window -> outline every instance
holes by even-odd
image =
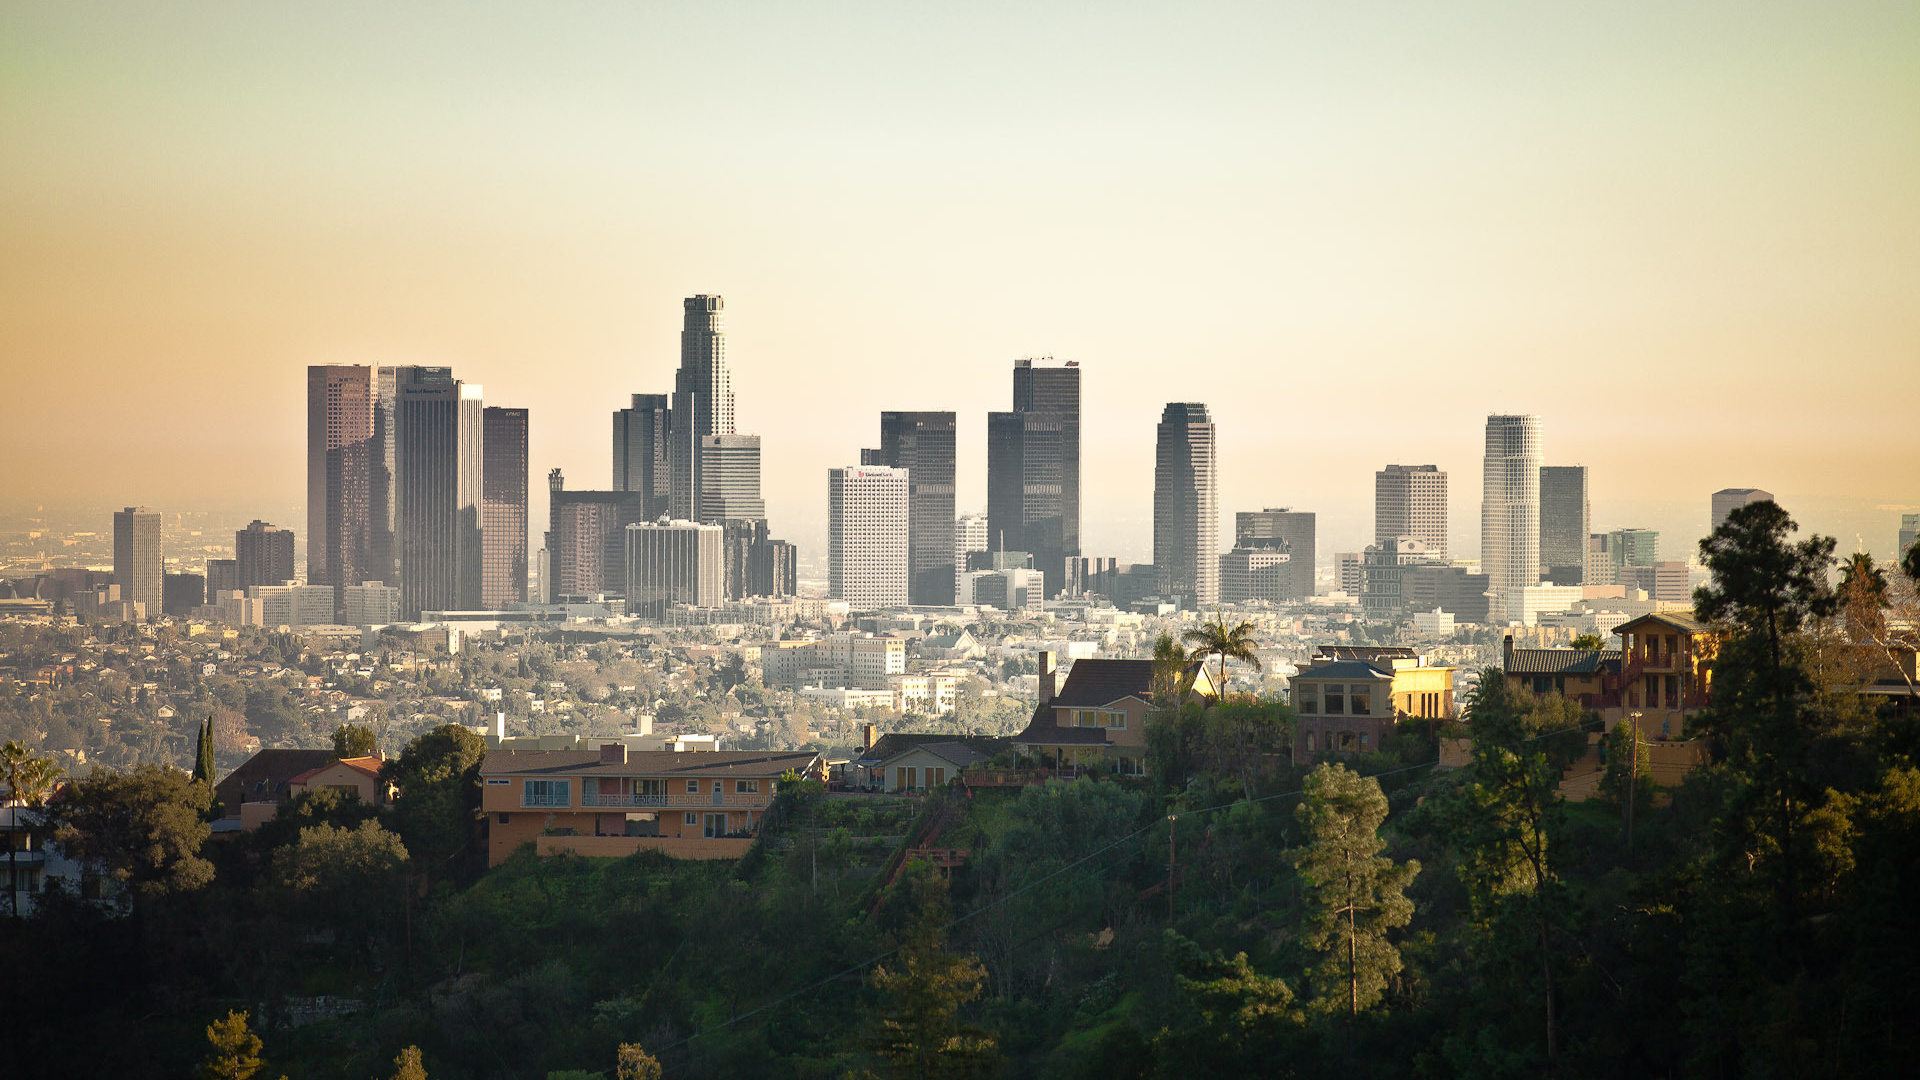
[[[1365,733],[1361,733],[1358,737],[1359,748],[1361,752],[1367,752],[1369,736]]]
[[[944,783],[946,770],[943,768],[932,768],[928,770],[929,778],[929,787],[937,787]]]
[[[1370,715],[1371,687],[1366,684],[1352,684],[1350,688],[1351,715]]]
[[[684,817],[684,824],[689,826],[698,825],[700,821],[699,815],[694,812],[687,812]]]
[[[698,794],[700,789],[699,780],[686,780],[686,792],[689,794]]]
[[[510,823],[510,816],[507,812],[502,812],[497,815],[499,824],[505,825]]]
[[[737,794],[757,794],[760,789],[760,781],[756,779],[742,779],[735,781],[735,790]]]
[[[523,786],[523,806],[550,808],[568,807],[571,803],[570,794],[570,780],[546,780],[526,779]]]
[[[1305,735],[1305,751],[1310,754],[1315,752],[1315,733],[1309,730]]]
[[[1304,715],[1320,714],[1320,688],[1318,684],[1308,684],[1300,687],[1297,692],[1297,699],[1298,711]]]
[[[1113,711],[1106,714],[1107,720],[1106,726],[1110,729],[1125,729],[1127,725],[1127,714],[1123,711]]]
[[[1324,712],[1328,715],[1345,715],[1345,705],[1344,688],[1342,684],[1328,684],[1325,691]]]
[[[722,782],[718,780],[714,780],[712,786],[712,791],[716,796],[722,793]]]

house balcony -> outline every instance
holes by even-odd
[[[582,793],[581,802],[582,807],[615,808],[665,807],[670,805],[669,796],[648,794],[606,793],[587,791]]]

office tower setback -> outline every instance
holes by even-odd
[[[1045,574],[1047,595],[1055,595],[1064,584],[1065,558],[1080,555],[1080,369],[1076,360],[1054,367],[1049,359],[1015,361],[1012,411],[988,415],[988,489],[989,547],[994,550],[1020,550],[1034,553],[1037,568]]]
[[[142,618],[158,618],[163,612],[164,590],[161,545],[161,514],[144,507],[128,507],[114,514],[114,583],[119,587],[119,600],[143,605]]]
[[[307,583],[339,586],[392,576],[394,555],[392,531],[395,527],[393,409],[399,369],[346,365],[317,365],[308,368],[307,529]]]
[[[765,522],[766,513],[761,491],[761,443],[759,435],[706,435],[700,439],[700,467],[699,522],[719,525],[728,522]]]
[[[1486,423],[1482,513],[1482,567],[1490,579],[1490,619],[1503,624],[1520,611],[1521,590],[1539,581],[1540,474],[1542,451],[1542,424],[1539,417],[1528,415],[1490,415]]]
[[[280,528],[256,519],[235,534],[235,558],[240,588],[270,585],[284,585],[295,577],[295,535],[292,530]]]
[[[1722,525],[1733,510],[1750,503],[1773,500],[1774,496],[1768,491],[1751,488],[1730,488],[1717,491],[1711,496],[1711,520],[1710,533]]]
[[[397,549],[402,618],[416,618],[424,610],[469,610],[481,607],[482,560],[481,523],[483,472],[482,387],[454,380],[449,368],[413,367],[400,369],[396,393]]]
[[[1543,466],[1540,473],[1540,538],[1539,545],[1542,579],[1557,585],[1578,585],[1585,583],[1585,567],[1591,520],[1589,472],[1586,466]]]
[[[829,470],[829,595],[861,609],[908,605],[908,470],[879,466],[849,466]]]
[[[681,605],[706,608],[717,607],[724,600],[723,527],[680,520],[630,524],[625,530],[625,594],[628,614],[650,619],[662,619],[670,608]]]
[[[630,408],[613,412],[612,490],[641,493],[646,518],[650,520],[669,513],[672,471],[669,456],[670,434],[670,396],[666,394],[632,394]]]
[[[1161,594],[1193,610],[1219,603],[1219,570],[1217,476],[1215,430],[1206,406],[1198,403],[1168,403],[1157,429],[1154,510],[1154,561],[1161,579]]]
[[[527,601],[529,507],[528,410],[520,408],[485,407],[483,411],[482,548],[481,606],[494,609]]]
[[[724,301],[720,296],[703,294],[683,300],[683,328],[681,338],[681,358],[670,403],[668,460],[671,480],[670,514],[677,520],[701,520],[701,440],[708,435],[734,435],[734,397],[727,363],[724,330]]]
[[[1385,546],[1395,544],[1400,537],[1410,537],[1421,542],[1429,557],[1445,560],[1449,550],[1448,474],[1431,464],[1414,466],[1391,464],[1376,473],[1375,512],[1375,546]]]
[[[880,444],[876,451],[863,454],[863,463],[908,470],[909,525],[909,602],[918,605],[948,605],[954,602],[956,579],[955,538],[956,413],[950,412],[882,412]]]
[[[1315,595],[1316,517],[1314,513],[1297,511],[1287,508],[1270,508],[1255,512],[1236,513],[1235,548],[1271,545],[1250,543],[1280,541],[1289,555],[1288,565],[1291,579],[1285,599],[1304,599]]]
[[[968,555],[973,552],[989,551],[989,525],[987,515],[979,513],[960,514],[955,518],[953,559],[955,571],[953,588],[957,603],[960,588],[959,581],[968,571]]]
[[[626,527],[645,520],[642,492],[567,491],[561,470],[555,468],[549,472],[549,530],[544,541],[548,554],[549,602],[606,595],[625,595]]]

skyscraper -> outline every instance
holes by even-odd
[[[1315,572],[1316,552],[1316,513],[1296,511],[1289,508],[1269,508],[1256,512],[1240,512],[1236,514],[1235,548],[1262,546],[1262,542],[1281,541],[1289,553],[1288,567],[1291,583],[1286,592],[1287,599],[1305,599],[1316,594]]]
[[[393,576],[392,398],[397,369],[342,365],[321,365],[308,368],[307,530],[308,583],[335,585],[337,599],[340,587]],[[280,584],[284,579],[247,584]]]
[[[724,600],[722,526],[684,521],[639,522],[625,528],[625,592],[628,614],[657,620],[673,606],[716,607]]]
[[[244,529],[235,534],[235,558],[240,588],[283,585],[295,577],[295,533],[291,530],[277,527],[256,518]]]
[[[960,595],[960,581],[968,571],[968,553],[990,551],[988,516],[979,512],[957,515],[954,524],[954,540],[953,561],[955,569],[953,591],[957,603]]]
[[[1897,538],[1895,557],[1896,564],[1905,557],[1906,553],[1911,550],[1917,539],[1920,539],[1920,513],[1907,513],[1902,515]]]
[[[909,528],[909,602],[918,605],[948,605],[954,603],[956,575],[955,536],[956,413],[950,412],[885,412],[881,414],[880,443],[872,464],[908,470]]]
[[[396,539],[402,618],[416,618],[425,610],[475,609],[481,605],[483,464],[482,387],[457,381],[445,367],[400,368],[396,390],[396,461],[397,483]]]
[[[1717,491],[1711,496],[1711,519],[1710,533],[1717,530],[1725,521],[1733,510],[1741,506],[1760,501],[1772,501],[1774,497],[1771,493],[1761,489],[1745,488],[1730,488]]]
[[[1585,567],[1591,519],[1589,472],[1586,466],[1543,466],[1540,473],[1540,558],[1542,579],[1558,585],[1577,585],[1585,583]]]
[[[1053,595],[1064,585],[1066,557],[1080,555],[1080,371],[1077,360],[1053,367],[1048,360],[1018,359],[1014,369],[1013,411],[988,414],[989,541],[991,550],[1024,550],[1035,555],[1035,566],[1044,573],[1046,594]]]
[[[486,407],[483,411],[482,542],[481,605],[493,609],[527,600],[529,507],[528,410],[523,408]]]
[[[908,605],[908,472],[904,469],[868,465],[829,469],[829,595],[861,609]]]
[[[681,359],[670,404],[668,460],[671,480],[670,513],[675,520],[700,520],[701,468],[701,439],[709,435],[734,435],[734,399],[726,356],[724,329],[724,300],[720,296],[703,294],[683,300],[683,328],[681,336]]]
[[[729,522],[765,522],[766,512],[761,490],[761,441],[758,435],[706,435],[700,439],[700,485],[698,521],[705,524],[723,524]]]
[[[645,520],[642,492],[565,490],[561,469],[549,471],[550,522],[545,544],[548,555],[549,602],[565,598],[625,594],[626,527]]]
[[[163,614],[164,582],[161,547],[161,514],[144,507],[128,507],[114,514],[114,581],[119,587],[121,600],[144,604],[144,617],[155,618]]]
[[[1486,423],[1482,515],[1482,568],[1490,580],[1490,620],[1498,625],[1520,616],[1520,590],[1539,581],[1539,532],[1542,425],[1540,417],[1529,415],[1490,415]]]
[[[1154,508],[1154,559],[1163,596],[1179,597],[1182,604],[1196,609],[1219,602],[1219,573],[1218,514],[1215,430],[1206,406],[1198,403],[1168,403],[1157,429]]]
[[[1410,537],[1421,542],[1428,557],[1445,560],[1449,550],[1448,474],[1431,464],[1414,466],[1391,464],[1376,473],[1375,524],[1375,545],[1383,548],[1395,544],[1400,537]]]
[[[632,394],[630,408],[613,412],[612,490],[641,493],[648,520],[669,513],[672,472],[669,458],[670,436],[670,394]]]

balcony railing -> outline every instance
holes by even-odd
[[[585,790],[582,794],[581,806],[610,808],[619,807],[663,807],[669,805],[669,796],[656,794],[603,793]],[[684,796],[689,800],[697,799],[697,796]]]

